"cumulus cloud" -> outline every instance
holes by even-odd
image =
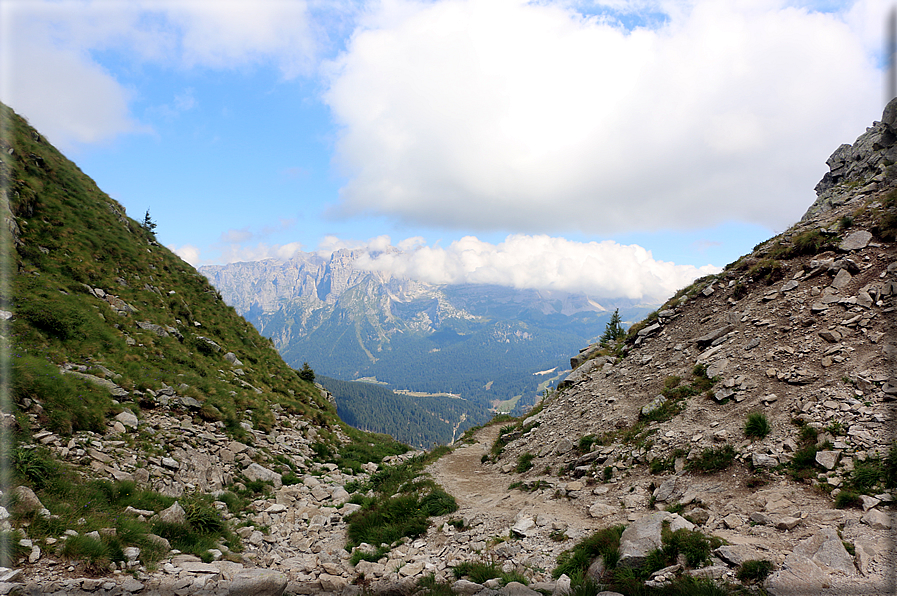
[[[134,64],[153,63],[167,67],[229,69],[253,65],[273,65],[287,79],[315,71],[321,48],[328,42],[326,31],[314,22],[308,2],[301,0],[130,0],[124,3],[95,0],[31,0],[0,3],[0,22],[2,26],[2,74],[0,99],[25,115],[53,141],[65,148],[73,144],[102,142],[124,133],[151,131],[131,116],[128,105],[133,94],[95,60],[95,52],[112,51]],[[170,105],[155,108],[163,117],[172,117],[195,106],[195,100],[189,90]],[[316,10],[338,14],[348,10],[340,4],[323,9],[315,4]]]
[[[582,243],[544,235],[510,235],[501,243],[493,244],[468,236],[454,242],[446,248],[422,245],[419,237],[398,243],[401,250],[391,250],[389,237],[381,236],[368,242],[340,242],[332,238],[317,249],[319,253],[339,248],[351,248],[365,252],[355,263],[356,267],[437,284],[491,284],[519,288],[554,290],[581,293],[603,298],[626,298],[642,300],[662,300],[701,276],[719,272],[719,268],[709,265],[699,268],[654,260],[650,251],[636,245],[621,245],[611,241]]]
[[[797,219],[814,199],[812,188],[825,171],[824,159],[842,142],[851,142],[881,112],[880,73],[866,37],[881,2],[859,0],[840,12],[818,12],[785,0],[603,3],[609,10],[599,16],[583,16],[572,2],[449,0],[433,2],[395,0],[381,3],[364,18],[346,49],[331,65],[326,100],[342,127],[337,146],[338,161],[351,180],[341,189],[337,215],[379,214],[412,223],[472,229],[553,232],[574,228],[594,233],[667,227],[696,228],[735,219],[779,229]],[[615,15],[639,16],[639,11],[662,15],[648,27],[624,27]]]
[[[209,263],[213,262],[227,264],[227,263],[257,261],[267,259],[285,260],[302,251],[302,243],[294,242],[283,244],[269,244],[260,242],[250,246],[231,244],[219,247],[217,252],[219,256],[214,259],[209,259],[204,262]]]
[[[168,248],[182,259],[194,267],[198,267],[202,262],[200,258],[200,249],[194,245],[186,244],[178,248],[176,245],[168,245],[167,248]]]

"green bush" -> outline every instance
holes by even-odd
[[[13,531],[0,531],[0,566],[10,568],[15,566],[20,558],[29,552],[26,548],[19,543],[23,537],[20,531],[15,530]]]
[[[85,321],[84,315],[71,305],[61,300],[34,299],[29,301],[19,309],[19,315],[33,326],[46,334],[62,340],[67,340],[76,336]]]
[[[84,561],[90,571],[97,572],[106,567],[113,559],[113,554],[112,550],[107,542],[90,537],[86,535],[80,535],[76,536],[72,536],[65,540],[61,552],[62,556],[68,559]]]
[[[723,446],[704,449],[700,456],[688,462],[686,466],[689,470],[707,474],[721,471],[726,469],[733,463],[736,453],[734,449],[731,445],[727,444]]]
[[[623,525],[616,525],[601,530],[583,539],[572,548],[561,553],[557,560],[557,565],[552,574],[556,579],[565,573],[569,577],[584,576],[593,559],[601,555],[607,568],[615,568],[619,558],[619,552],[620,538],[625,528]]]
[[[59,465],[52,457],[49,451],[44,448],[31,448],[17,447],[13,450],[12,457],[16,476],[21,480],[27,481],[36,490],[43,489],[56,479],[59,473]]]
[[[674,562],[679,554],[683,554],[689,566],[695,568],[702,566],[705,562],[709,562],[711,549],[711,541],[699,531],[690,531],[683,528],[667,534],[663,538],[664,546],[662,550],[666,560],[665,566]]]
[[[858,508],[862,506],[862,502],[858,494],[849,490],[843,490],[835,497],[835,507],[839,509],[852,508]]]
[[[741,565],[737,573],[737,578],[741,581],[747,583],[761,583],[769,576],[773,569],[773,565],[771,561],[765,560],[748,560]]]
[[[532,453],[527,452],[522,454],[518,457],[517,462],[515,469],[515,473],[523,473],[534,467],[532,462],[535,457]]]
[[[754,439],[761,439],[767,436],[771,431],[771,427],[766,415],[761,412],[752,412],[748,414],[744,427],[745,436]]]

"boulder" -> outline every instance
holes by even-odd
[[[794,548],[793,555],[806,558],[811,561],[824,571],[839,571],[848,575],[856,572],[853,559],[846,550],[840,538],[835,530],[829,527],[823,527],[819,532],[811,537],[800,542]]]
[[[597,501],[589,507],[589,515],[594,518],[601,518],[612,515],[618,512],[619,508],[611,506],[599,501]]]
[[[872,238],[872,234],[864,229],[850,234],[842,241],[838,247],[839,250],[846,252],[854,250],[858,250],[866,247]]]
[[[663,521],[671,521],[672,515],[666,512],[659,512],[654,514],[642,517],[628,526],[621,536],[619,565],[631,568],[638,568],[642,566],[650,552],[662,546],[661,533]]]
[[[17,486],[11,491],[15,499],[15,505],[13,509],[20,512],[24,512],[39,511],[45,508],[32,489],[24,486]]]
[[[281,596],[287,587],[288,577],[281,573],[267,569],[249,569],[238,572],[228,588],[227,596]]]
[[[257,463],[253,462],[243,470],[243,474],[251,481],[268,481],[272,482],[275,488],[279,489],[282,485],[282,480],[281,475],[269,469],[264,467]],[[324,496],[325,498],[330,496],[329,492],[324,491]]]
[[[864,523],[875,529],[884,530],[890,529],[893,525],[890,516],[886,513],[877,509],[869,509],[863,516],[861,520]]]
[[[726,325],[696,339],[695,340],[699,347],[706,347],[718,339],[726,335],[734,330],[734,325]]]
[[[130,409],[126,409],[114,417],[114,419],[122,424],[126,427],[133,429],[136,429],[138,426],[138,418]]]
[[[176,502],[166,509],[157,514],[160,521],[173,524],[182,524],[186,522],[186,513],[179,503]]]

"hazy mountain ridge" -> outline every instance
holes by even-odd
[[[521,406],[533,403],[546,381],[532,376],[536,371],[566,367],[570,352],[600,335],[612,307],[622,306],[624,319],[637,320],[651,309],[631,300],[606,300],[568,292],[473,284],[437,285],[355,267],[355,263],[367,253],[342,248],[326,258],[314,253],[300,253],[288,260],[201,267],[201,271],[221,292],[223,297],[274,342],[289,363],[296,367],[307,361],[322,374],[342,380],[375,377],[397,389],[458,393],[484,406],[522,397]]]

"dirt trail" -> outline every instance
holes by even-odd
[[[555,499],[549,490],[530,493],[517,490],[508,490],[508,486],[515,480],[515,475],[502,474],[496,466],[484,465],[481,461],[482,456],[488,453],[500,430],[501,425],[493,425],[480,430],[475,436],[475,443],[459,447],[430,466],[428,470],[435,480],[457,499],[459,510],[457,515],[467,517],[480,515],[511,524],[521,512],[529,516],[544,515],[548,520],[565,522],[571,528],[583,529],[595,527],[596,520],[592,520],[585,511],[566,499]]]

